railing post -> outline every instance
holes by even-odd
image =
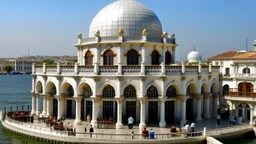
[[[79,63],[77,62],[76,61],[74,68],[74,74],[77,75],[78,73],[78,67]]]
[[[201,73],[202,71],[202,65],[201,61],[199,61],[198,68],[198,73]]]
[[[142,62],[141,65],[141,75],[145,75],[145,63]]]
[[[43,73],[46,74],[46,63],[43,63]]]
[[[206,126],[205,128],[204,126],[203,136],[207,136]]]
[[[164,75],[165,75],[165,65],[163,61],[161,64],[161,74]]]
[[[185,72],[185,62],[183,61],[181,62],[182,68],[182,74],[186,73]]]
[[[36,73],[35,72],[35,63],[32,63],[32,74]]]
[[[94,63],[94,75],[98,75],[99,73],[99,63]]]
[[[60,66],[60,62],[57,62],[57,74],[60,74],[61,73]]]
[[[212,71],[212,63],[209,63],[209,73],[213,72]]]

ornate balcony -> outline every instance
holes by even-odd
[[[49,75],[78,76],[98,76],[96,75],[106,76],[157,76],[174,75],[172,76],[187,75],[200,75],[204,74],[209,75],[212,73],[216,73],[219,74],[219,67],[208,65],[210,66],[200,66],[194,65],[196,66],[175,65],[163,65],[165,64],[157,65],[136,65],[132,66],[128,65],[110,65],[112,66],[103,65],[81,66],[77,63],[74,65],[59,65],[61,64],[53,65],[45,65],[47,64],[40,65],[36,65],[36,67],[33,63],[32,74],[35,75]]]
[[[256,92],[238,92],[237,89],[230,89],[230,91],[225,94],[224,93],[225,99],[230,100],[245,101],[256,101]],[[255,89],[254,91],[256,91]]]

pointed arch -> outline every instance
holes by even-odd
[[[160,64],[159,61],[160,56],[157,50],[154,50],[151,55],[151,60],[152,58],[151,62],[152,60],[152,65],[159,65]]]
[[[110,85],[106,85],[108,86],[104,87],[102,94],[102,98],[114,98],[115,96],[115,92],[114,88]]]
[[[43,93],[43,86],[41,81],[38,81],[36,85],[36,93]]]
[[[85,65],[93,65],[93,57],[92,53],[88,50],[85,55],[84,57],[85,61]]]
[[[189,83],[186,89],[186,95],[191,95],[197,93],[197,88],[195,84],[193,83]]]
[[[149,98],[158,98],[158,91],[156,87],[152,86],[150,86],[147,90],[146,96]]]
[[[137,51],[133,49],[132,49],[128,51],[127,54],[127,65],[138,65],[139,64],[138,60],[139,62],[139,55]]]
[[[207,83],[203,83],[201,87],[201,94],[203,94],[207,92],[208,92],[208,88],[206,84]]]
[[[85,83],[81,83],[83,84],[80,84],[78,91],[78,95],[88,98],[93,95],[93,93],[90,86],[88,85],[90,84]]]
[[[66,82],[62,85],[61,90],[61,92],[63,93],[60,93],[66,95],[64,96],[73,97],[74,95],[74,91],[73,87],[70,83]]]
[[[127,86],[124,90],[124,97],[127,98],[136,98],[136,89],[131,85]]]
[[[55,84],[51,81],[47,83],[46,88],[46,94],[56,95],[57,94],[57,90]]]
[[[172,85],[167,89],[166,94],[166,95],[168,98],[172,97],[176,97],[177,96],[177,92],[176,88]]]

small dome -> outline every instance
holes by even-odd
[[[191,62],[198,62],[202,60],[201,54],[197,51],[193,51],[189,53],[187,57],[188,61]]]
[[[94,37],[95,34],[98,30],[100,32],[100,36],[104,37],[105,36],[118,36],[118,30],[122,28],[124,36],[137,37],[141,37],[142,33],[142,32],[145,28],[147,31],[147,36],[161,39],[162,30],[162,26],[160,21],[159,19],[154,12],[138,2],[134,0],[118,0],[108,5],[101,10],[94,18],[91,23],[89,33],[89,37]]]

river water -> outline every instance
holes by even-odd
[[[2,109],[6,106],[8,110],[12,105],[12,109],[15,110],[17,105],[21,107],[19,107],[20,110],[22,105],[24,106],[24,110],[27,110],[27,106],[32,104],[31,103],[31,92],[30,94],[31,88],[31,76],[29,75],[0,75],[0,108]],[[0,144],[41,144],[43,143],[39,142],[20,136],[17,135],[7,131],[3,130],[1,124],[0,126]],[[245,136],[245,137],[234,140],[229,140],[224,142],[226,143],[235,144],[256,144],[256,139],[250,138],[249,138]]]

